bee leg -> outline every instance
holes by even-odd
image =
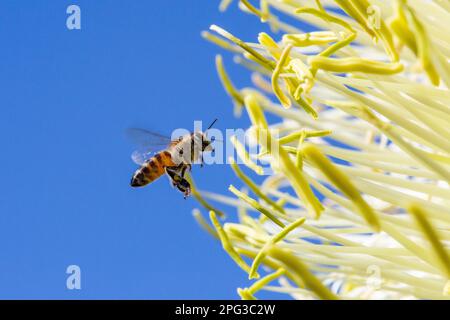
[[[183,193],[185,199],[190,195],[191,191],[190,183],[182,176],[183,174],[184,176],[185,170],[189,167],[187,166],[179,166],[175,167],[166,167],[166,172],[169,177],[170,181],[172,182],[172,186],[177,188],[179,191]],[[179,172],[182,174],[180,176]],[[180,170],[181,169],[181,173]]]
[[[180,178],[181,178],[176,172],[176,167],[166,167],[165,170],[173,187],[176,187],[179,182]]]
[[[187,180],[183,178],[181,182],[180,180],[180,187],[179,185],[178,189],[183,192],[184,196],[184,200],[185,199],[190,195],[191,191],[190,185],[188,181]]]
[[[184,178],[187,168],[189,171],[190,172],[192,168],[192,165],[191,164],[187,164],[183,166],[181,170],[181,177],[183,177]]]
[[[181,170],[181,175],[180,173],[181,177],[183,177],[184,178],[187,167],[188,166],[184,166]]]
[[[190,195],[191,191],[190,185],[188,181],[185,179],[180,177],[180,178],[179,182],[178,180],[176,186],[180,192],[182,192],[184,196],[184,200],[185,199]]]
[[[201,161],[200,165],[201,169],[204,165],[203,153],[201,153],[200,160]]]

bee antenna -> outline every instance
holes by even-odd
[[[207,129],[208,130],[212,128],[212,127],[218,119],[216,118],[209,126]]]

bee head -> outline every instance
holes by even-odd
[[[203,152],[208,151],[212,151],[213,149],[211,143],[212,145],[212,141],[208,139],[206,133],[202,133],[202,150]]]

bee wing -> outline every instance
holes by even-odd
[[[163,146],[167,146],[172,142],[170,138],[164,135],[143,129],[137,128],[130,128],[126,130],[126,135],[129,140],[137,146],[142,147]]]
[[[147,152],[140,150],[136,150],[131,154],[131,158],[133,161],[135,163],[139,165],[143,165],[146,161],[150,159],[155,152]]]
[[[160,151],[166,148],[173,142],[169,137],[153,132],[144,129],[136,128],[129,128],[126,132],[126,136],[132,143],[138,147],[138,149],[132,153],[131,157],[134,162],[141,165],[152,156],[155,152]]]

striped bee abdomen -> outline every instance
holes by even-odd
[[[130,183],[132,187],[139,187],[144,186],[152,182],[157,179],[165,173],[165,167],[175,166],[175,164],[172,160],[171,153],[167,151],[164,151],[157,154],[153,157],[146,161],[134,174]]]

